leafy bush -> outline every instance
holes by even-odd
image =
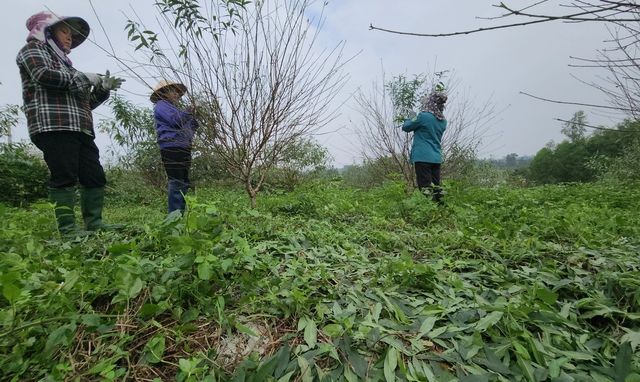
[[[331,159],[328,149],[319,144],[314,138],[299,138],[292,141],[285,149],[281,155],[280,161],[268,171],[265,177],[265,181],[267,188],[276,188],[283,189],[289,192],[293,191],[296,187],[320,178],[326,170]]]
[[[401,169],[392,157],[380,158],[374,161],[365,160],[362,164],[358,164],[346,166],[341,173],[343,184],[349,188],[355,188],[363,190],[370,190],[377,187],[381,187],[386,182],[396,180],[402,177],[400,174]],[[412,191],[414,187],[407,187],[405,182],[405,191]]]
[[[616,183],[640,180],[640,139],[631,139],[631,143],[622,149],[621,155],[616,157],[608,157],[601,155],[592,158],[589,162],[587,166],[597,174],[599,178],[607,182]]]
[[[0,144],[0,201],[9,205],[16,206],[28,204],[47,196],[48,188],[49,171],[43,160],[34,153],[34,148],[29,144],[17,143],[15,144]]]
[[[345,166],[341,173],[342,181],[346,187],[362,189],[365,190],[382,184],[369,170],[369,166],[365,164],[358,165],[357,163],[353,165]]]
[[[98,125],[100,130],[107,133],[118,146],[120,152],[116,153],[118,161],[117,166],[125,171],[136,173],[139,179],[151,186],[157,188],[166,188],[166,176],[161,162],[159,150],[156,141],[156,134],[154,125],[153,108],[139,107],[116,94],[107,101],[112,108],[115,119],[101,120]]]

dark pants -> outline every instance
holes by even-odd
[[[432,195],[432,200],[442,205],[441,199],[442,197],[441,189],[440,172],[441,164],[437,163],[417,162],[414,163],[418,184],[418,188],[423,192],[430,190]]]
[[[179,180],[186,184],[189,184],[189,173],[191,165],[191,150],[188,148],[165,148],[160,150],[163,165],[169,180]]]
[[[190,187],[189,174],[191,163],[191,150],[188,148],[166,148],[160,150],[163,164],[169,180],[168,185],[168,207],[169,213],[178,210],[184,213],[186,204],[184,197]]]
[[[43,152],[44,159],[50,171],[50,179],[49,184],[51,188],[60,188],[73,187],[78,182],[86,188],[98,188],[106,186],[106,179],[104,171],[99,159],[99,150],[95,143],[94,138],[82,132],[60,131],[39,133],[31,138],[32,142]]]

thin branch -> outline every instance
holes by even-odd
[[[585,124],[580,125],[582,126],[603,131],[613,131],[623,133],[640,133],[640,130],[621,130],[612,128],[608,128],[601,126],[596,126]],[[572,121],[568,120],[558,119],[560,118],[554,118],[554,120],[559,121],[565,123],[572,123]]]
[[[115,55],[115,50],[107,33],[102,22],[99,17],[93,4],[93,0],[89,0],[89,3],[92,10],[94,14],[98,20],[100,26],[104,34],[111,49],[111,52],[114,57]]]
[[[494,20],[507,17],[513,15],[509,13],[495,17],[478,17],[478,19],[490,20]],[[541,0],[538,2],[530,5],[526,7],[521,9],[520,11],[523,11],[527,9],[533,8],[541,4],[548,2],[548,0]],[[492,5],[495,7],[499,8],[503,8],[501,3],[500,5]]]
[[[593,10],[589,10],[571,14],[554,16],[526,13],[519,10],[510,9],[503,3],[496,7],[505,9],[510,12],[499,17],[516,16],[534,18],[538,20],[507,24],[469,30],[446,33],[421,33],[393,30],[374,26],[370,24],[369,29],[395,34],[423,37],[445,37],[456,36],[502,29],[536,24],[554,21],[575,22],[597,22],[614,23],[637,22],[637,18],[616,18],[615,15],[627,13],[627,10],[620,10],[615,13],[602,16],[600,14],[617,10],[622,7],[628,7],[633,9],[637,9],[639,5],[624,3],[612,2],[610,7],[598,7]],[[582,17],[587,15],[592,15],[595,17]],[[532,8],[531,6],[523,8],[524,9]],[[578,6],[574,5],[574,7],[579,8]],[[532,6],[540,4],[540,2]]]
[[[372,30],[376,30],[394,34],[414,36],[421,37],[446,37],[462,35],[467,35],[469,34],[507,28],[518,26],[523,26],[541,23],[546,22],[552,20],[538,20],[534,21],[513,24],[503,25],[485,28],[481,28],[470,30],[457,32],[434,34],[420,33],[406,32],[387,29],[376,27],[372,24],[370,24],[369,29]]]
[[[599,108],[612,110],[625,111],[630,111],[630,110],[617,107],[607,106],[602,105],[588,104],[575,102],[561,101],[535,96],[521,91],[519,93],[535,99],[541,100],[547,102],[555,103],[560,104],[566,104],[570,105],[583,106]]]

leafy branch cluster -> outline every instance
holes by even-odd
[[[17,126],[20,120],[20,109],[21,109],[18,105],[6,104],[0,111],[0,137],[8,136],[9,140],[9,143],[11,143],[11,129],[16,126]]]

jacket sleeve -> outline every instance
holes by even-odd
[[[408,119],[404,122],[402,126],[402,130],[406,132],[411,132],[416,130],[419,126],[418,120],[418,116],[414,116],[413,118]]]
[[[75,70],[58,70],[54,64],[54,58],[45,46],[38,43],[29,43],[26,47],[21,50],[16,59],[18,65],[25,69],[34,82],[44,87],[59,90],[65,90],[77,93],[82,93],[86,92],[90,89],[91,85],[89,81],[83,73]]]
[[[92,110],[96,108],[106,101],[109,97],[110,96],[110,92],[109,90],[105,90],[101,88],[98,91],[94,88],[90,95],[89,99],[90,103],[90,106]]]

